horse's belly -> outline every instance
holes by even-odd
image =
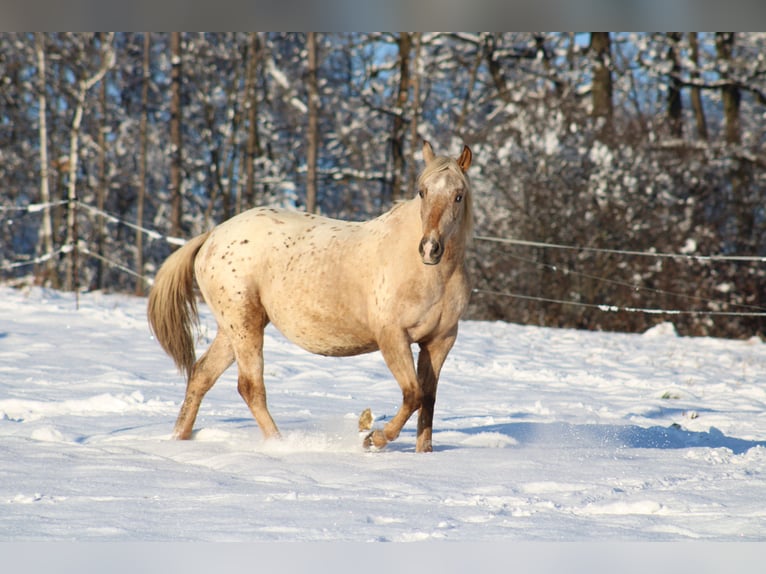
[[[322,284],[321,280],[315,280],[312,288],[298,290],[288,281],[279,281],[262,291],[262,301],[269,319],[283,335],[296,344],[313,353],[330,356],[350,356],[375,351],[378,347],[375,339],[365,319],[365,307],[363,298],[347,293],[343,297],[338,294],[339,285],[333,289]]]
[[[352,339],[333,336],[321,338],[294,339],[288,335],[285,335],[306,350],[313,353],[326,356],[339,357],[343,357],[357,355],[375,351],[379,348],[374,341],[363,341]]]
[[[296,344],[308,351],[317,354],[336,357],[357,355],[374,351],[378,349],[377,343],[370,337],[336,322],[318,322],[300,318],[289,320],[276,316],[271,318],[272,322],[283,335]]]

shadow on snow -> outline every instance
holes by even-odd
[[[715,427],[711,427],[707,432],[686,430],[675,424],[668,427],[654,426],[648,428],[632,425],[586,424],[527,422],[519,422],[453,429],[466,434],[497,433],[512,438],[521,446],[554,443],[558,446],[630,448],[645,449],[680,449],[698,447],[730,449],[735,454],[742,454],[757,446],[766,447],[766,441],[757,441],[728,436]]]

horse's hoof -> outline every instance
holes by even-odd
[[[374,418],[371,409],[367,407],[362,413],[359,418],[358,424],[358,428],[359,432],[369,431],[372,427],[372,425]]]
[[[376,451],[381,449],[385,447],[388,442],[381,430],[377,430],[368,434],[365,438],[363,442],[363,446],[365,450],[372,451]]]
[[[416,452],[421,453],[431,453],[433,450],[433,446],[431,440],[427,440],[422,442],[419,442],[416,446]]]

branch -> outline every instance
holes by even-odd
[[[114,66],[115,60],[115,55],[112,44],[114,33],[109,33],[104,43],[100,67],[96,73],[88,79],[80,81],[80,88],[82,95],[102,80],[106,73]]]

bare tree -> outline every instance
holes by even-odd
[[[99,69],[89,77],[81,77],[78,81],[76,95],[76,103],[70,131],[68,185],[67,198],[68,202],[67,231],[66,243],[70,248],[69,268],[66,285],[67,290],[78,291],[78,253],[76,220],[77,198],[77,175],[79,159],[79,151],[80,131],[85,105],[85,99],[88,91],[103,79],[109,68],[114,65],[114,54],[112,46],[112,33],[104,38],[101,46],[102,54]]]
[[[481,46],[476,46],[475,55],[471,66],[470,79],[466,87],[466,92],[462,102],[461,111],[456,124],[455,132],[462,137],[467,116],[472,98],[477,77],[481,63],[485,55]],[[419,90],[420,81],[419,74],[417,78],[418,81],[417,86]],[[418,43],[418,50],[420,46]]]
[[[722,99],[724,111],[726,143],[731,144],[739,144],[741,140],[739,113],[741,95],[739,86],[734,81],[728,81],[730,77],[729,70],[732,66],[732,53],[735,40],[735,32],[717,32],[715,35],[716,53],[720,63],[719,68],[721,77],[724,82],[722,89]]]
[[[592,73],[593,77],[592,84],[592,116],[603,119],[604,123],[599,132],[602,136],[611,132],[613,120],[613,86],[611,70],[611,41],[609,32],[591,32],[590,50],[592,55]]]
[[[255,158],[262,154],[257,123],[258,113],[258,101],[256,85],[256,74],[262,55],[263,48],[258,32],[251,32],[247,58],[247,65],[245,89],[245,108],[247,119],[247,137],[244,166],[245,172],[245,193],[238,196],[238,212],[244,208],[243,204],[250,206],[255,205],[255,177],[254,170]]]
[[[183,194],[182,185],[182,137],[181,133],[182,113],[181,99],[182,77],[181,32],[171,32],[170,37],[171,67],[170,131],[171,160],[170,171],[170,197],[171,203],[170,232],[172,236],[178,237],[182,236],[182,198]]]
[[[48,144],[47,119],[46,73],[45,38],[44,33],[36,32],[35,37],[35,47],[37,59],[38,83],[38,100],[39,108],[38,117],[40,150],[39,154],[40,160],[40,201],[44,204],[40,234],[43,252],[49,257],[45,262],[45,270],[43,274],[41,283],[51,282],[58,285],[54,258],[52,257],[53,249],[53,236],[52,229],[48,167]]]
[[[99,85],[98,106],[100,114],[100,122],[97,139],[98,145],[98,157],[97,161],[98,179],[96,194],[97,209],[102,213],[106,203],[108,187],[107,182],[106,149],[107,145],[106,138],[106,133],[108,129],[107,120],[107,104],[106,81],[101,81]],[[104,246],[106,235],[105,218],[99,212],[96,216],[96,251],[99,257],[96,263],[96,274],[95,281],[98,289],[103,289],[105,285],[104,272]],[[106,33],[101,32],[98,37],[101,44],[103,45],[107,37]],[[102,49],[102,58],[106,56],[106,52]]]
[[[680,74],[681,70],[679,46],[682,34],[678,32],[671,32],[667,34],[669,45],[667,53],[667,58],[670,62],[671,70],[669,81],[667,100],[667,115],[671,136],[677,138],[683,138],[683,107],[682,103]]]
[[[143,55],[141,101],[141,114],[139,128],[139,176],[136,218],[137,222],[136,237],[136,269],[139,275],[143,274],[144,261],[143,256],[143,231],[144,203],[146,192],[147,164],[147,155],[148,139],[147,135],[149,86],[151,70],[151,33],[144,32]],[[137,277],[135,291],[137,296],[144,296],[144,281],[142,277]]]
[[[307,36],[308,66],[308,120],[307,143],[307,169],[306,192],[306,211],[313,214],[317,209],[317,161],[319,141],[319,124],[318,120],[319,110],[319,94],[317,74],[317,36],[315,32],[309,32]]]
[[[695,83],[700,79],[699,66],[699,49],[698,36],[697,32],[690,32],[689,37],[690,57],[693,67],[690,76],[692,80],[692,85],[690,95],[691,105],[694,113],[697,135],[702,141],[707,141],[708,135],[707,124],[702,100],[700,87]]]
[[[411,193],[415,189],[418,170],[415,154],[419,147],[418,129],[420,120],[421,108],[422,53],[422,32],[413,33],[414,49],[414,54],[412,80],[413,97],[412,98],[412,111],[410,125],[410,156],[408,164],[407,186]]]
[[[404,176],[404,153],[405,121],[405,111],[409,97],[410,81],[410,54],[412,46],[412,34],[405,32],[401,32],[397,42],[399,50],[399,83],[396,100],[396,107],[393,115],[392,146],[393,173],[392,192],[392,199],[395,201],[403,199],[402,184]]]
[[[488,33],[483,35],[483,50],[487,61],[489,72],[498,95],[501,99],[507,103],[511,103],[511,95],[505,75],[501,64],[497,57],[496,51],[497,39],[495,33]]]

